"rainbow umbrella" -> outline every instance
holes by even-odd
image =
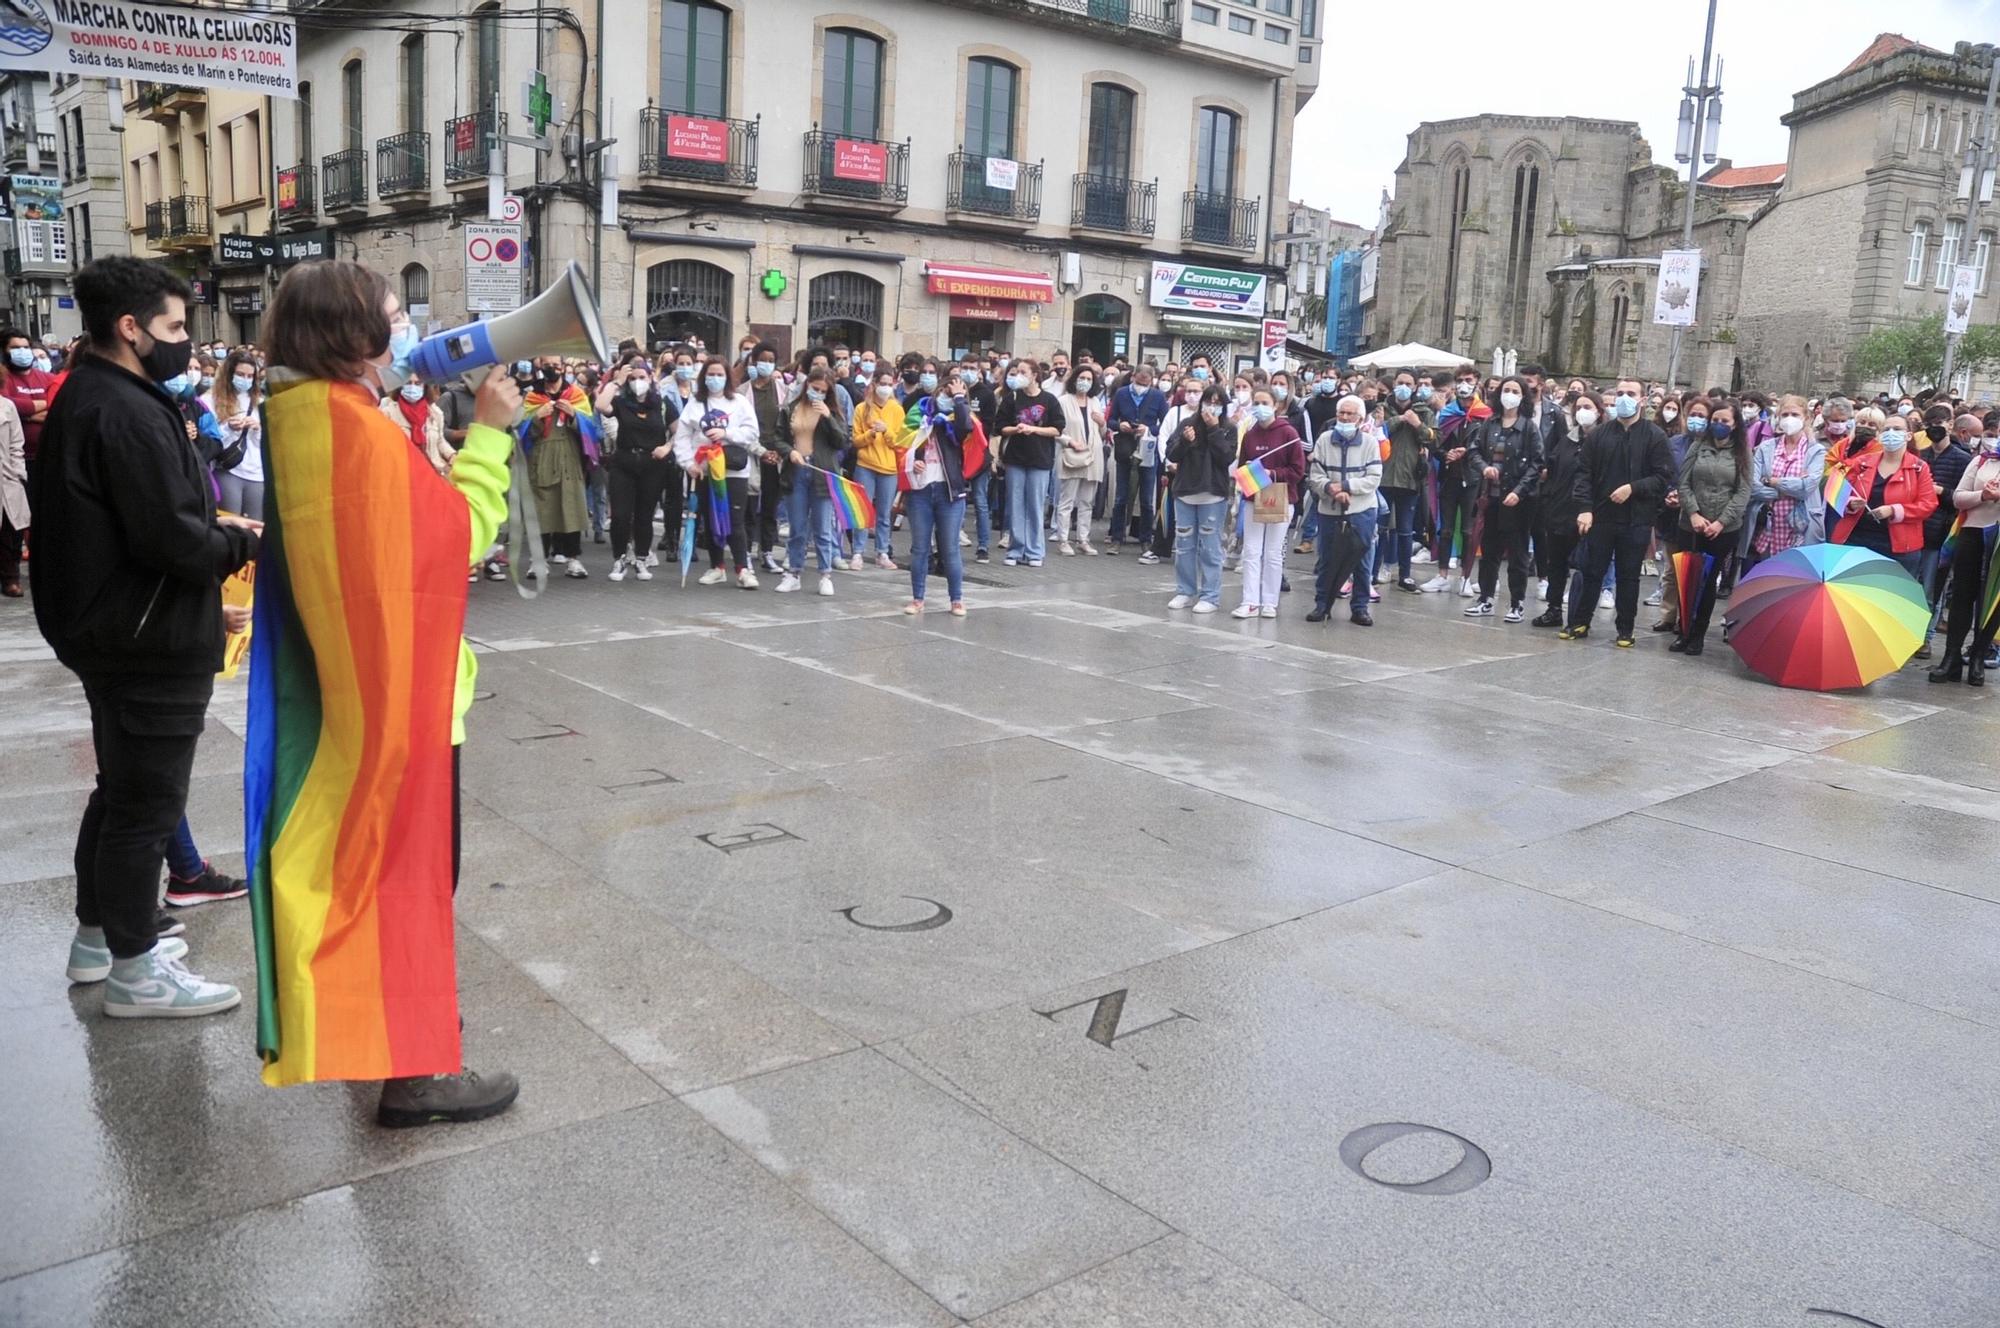
[[[1930,613],[1919,582],[1891,559],[1858,547],[1821,544],[1791,549],[1756,566],[1738,581],[1728,612],[1729,642],[1748,666],[1780,685],[1813,691],[1862,687],[1903,667],[1926,638]]]

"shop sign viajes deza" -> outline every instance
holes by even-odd
[[[1259,274],[1161,260],[1152,266],[1150,302],[1155,308],[1192,311],[1207,315],[1261,318],[1265,309],[1267,278]]]

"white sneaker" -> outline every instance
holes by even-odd
[[[1203,600],[1196,603],[1193,607],[1193,612],[1197,614],[1212,614],[1218,610],[1218,605],[1211,601]]]
[[[558,553],[551,556],[549,561],[554,565],[560,566],[565,564],[568,560],[567,555]]]
[[[848,570],[859,572],[864,569],[865,563],[861,554],[857,553],[851,559],[848,564]]]
[[[634,575],[638,581],[651,581],[654,577],[650,562],[631,562]]]
[[[1515,601],[1506,613],[1504,621],[1508,623],[1519,623],[1525,619],[1525,608],[1523,604]]]
[[[657,550],[649,553],[644,561],[644,566],[648,568],[657,568],[659,565],[659,558]]]
[[[724,570],[718,567],[703,573],[698,579],[698,584],[708,586],[723,584],[727,579],[727,575]]]
[[[1080,545],[1082,554],[1089,556],[1099,556],[1099,551],[1087,540],[1083,540]]]
[[[970,536],[965,532],[962,529],[959,534],[959,541],[960,547],[971,547],[973,542]]]
[[[1259,612],[1260,619],[1276,619],[1278,616],[1278,610],[1273,606],[1263,606]]]
[[[1193,602],[1193,597],[1186,595],[1176,595],[1169,603],[1167,607],[1171,610],[1180,610],[1188,608]]]
[[[1007,549],[1011,547],[1011,533],[1002,533],[999,538],[998,543],[998,547],[1002,549]]]
[[[1413,551],[1411,560],[1413,564],[1433,564],[1433,558],[1427,549],[1419,547]]]
[[[1598,601],[1598,608],[1602,610],[1615,610],[1615,597],[1613,591],[1602,591]]]
[[[1458,557],[1454,556],[1449,558],[1447,566],[1451,570],[1459,570],[1461,565]]]
[[[1257,617],[1259,612],[1259,606],[1245,602],[1232,611],[1231,616],[1236,619],[1249,619]]]
[[[220,1013],[241,1004],[241,991],[230,985],[210,982],[188,972],[179,958],[166,957],[157,943],[154,950],[133,959],[114,961],[105,987],[104,1010],[107,1016],[117,1018],[191,1017]]]
[[[1467,576],[1460,576],[1458,595],[1464,598],[1473,598],[1476,593],[1476,589]]]
[[[1549,597],[1549,582],[1545,579],[1539,581],[1538,586],[1538,593],[1540,602],[1548,603]]]
[[[834,580],[829,574],[822,573],[819,579],[817,594],[823,597],[832,597],[835,593]]]
[[[587,578],[588,572],[581,559],[580,558],[570,561],[565,570],[565,576],[572,579],[582,579]]]
[[[1661,606],[1663,602],[1663,589],[1657,587],[1642,601],[1646,606],[1653,607]]]
[[[1060,542],[1057,549],[1058,553],[1064,556],[1074,556],[1076,551],[1069,541],[1065,540]]]
[[[614,559],[614,563],[608,574],[608,579],[614,582],[622,582],[626,574],[626,566],[631,560],[626,556],[620,556]]]
[[[1464,611],[1465,616],[1492,616],[1494,612],[1494,603],[1491,599],[1480,598],[1473,604],[1467,607]]]
[[[768,572],[774,574],[782,574],[785,570],[785,566],[775,551],[766,551],[763,558],[764,569]]]
[[[66,973],[71,983],[90,984],[104,981],[112,970],[114,960],[100,928],[85,929],[79,926],[72,942]],[[188,953],[187,943],[179,937],[162,937],[155,942],[155,952],[161,959],[180,959]]]
[[[737,582],[740,589],[749,590],[756,590],[759,586],[759,582],[754,572],[747,566],[738,573]]]
[[[1442,593],[1448,588],[1449,584],[1448,578],[1440,572],[1421,586],[1420,590],[1424,593]]]
[[[887,553],[879,555],[876,560],[876,566],[881,569],[891,571],[899,570],[897,565]]]
[[[787,572],[781,578],[775,589],[776,593],[792,593],[798,591],[801,585],[800,579],[795,575]]]

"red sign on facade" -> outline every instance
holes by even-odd
[[[965,296],[951,296],[948,301],[949,317],[969,320],[999,322],[1011,322],[1016,320],[1016,303],[1011,300],[983,300]]]
[[[887,181],[887,150],[884,144],[835,138],[832,174],[835,178],[880,184]]]
[[[300,195],[300,172],[298,168],[291,168],[278,171],[277,176],[277,207],[281,216],[301,212],[303,200]]]
[[[723,163],[728,161],[729,129],[727,123],[719,120],[683,115],[668,115],[666,154],[671,159]]]
[[[477,139],[477,126],[474,118],[469,116],[460,118],[453,127],[454,143],[454,150],[462,158],[471,154],[474,150]]]

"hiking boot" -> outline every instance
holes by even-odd
[[[436,1123],[467,1123],[492,1117],[508,1110],[519,1094],[518,1080],[511,1073],[499,1072],[484,1076],[468,1068],[457,1074],[384,1080],[377,1112],[377,1124],[386,1128],[404,1128]]]
[[[79,926],[71,945],[66,974],[71,983],[88,984],[104,981],[110,974],[114,961],[100,927],[87,928]],[[163,958],[178,959],[187,954],[187,944],[178,938],[166,938],[156,942],[156,950]]]
[[[179,956],[170,957],[164,952],[168,942],[157,942],[152,952],[130,959],[114,960],[105,986],[104,1014],[114,1018],[196,1017],[224,1012],[241,1004],[242,996],[235,986],[210,982],[186,970]]]
[[[204,859],[201,871],[191,880],[182,880],[169,874],[164,899],[168,907],[183,908],[243,897],[249,892],[247,882],[218,872]]]

